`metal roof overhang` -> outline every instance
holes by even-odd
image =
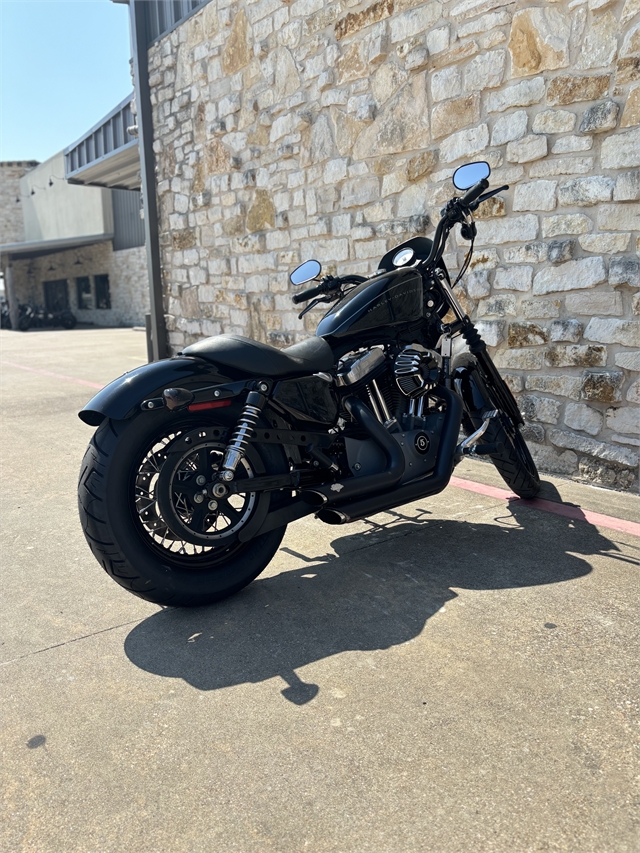
[[[123,146],[106,154],[67,174],[66,178],[69,183],[118,189],[138,190],[141,186],[140,171],[140,160],[137,140],[133,140]]]
[[[70,249],[76,249],[85,246],[108,241],[114,237],[112,233],[69,238],[64,238],[52,240],[34,241],[0,245],[0,256],[6,257],[11,260],[31,259],[39,256],[52,254]]]

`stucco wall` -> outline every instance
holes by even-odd
[[[13,261],[14,283],[18,300],[38,305],[45,305],[43,281],[67,279],[70,308],[79,321],[102,326],[123,326],[144,325],[144,315],[149,312],[149,290],[145,246],[113,252],[111,241],[27,260]],[[111,309],[82,309],[78,307],[76,278],[88,276],[91,280],[92,301],[95,306],[95,283],[93,276],[107,274],[109,278]]]
[[[527,419],[526,436],[541,468],[621,488],[635,487],[640,443],[640,260],[640,0],[568,0],[536,6],[487,0],[342,2],[261,0],[254,2],[214,0],[149,51],[168,326],[174,350],[204,335],[238,331],[280,346],[312,333],[316,317],[297,320],[286,275],[299,261],[315,256],[330,270],[369,273],[389,248],[415,233],[431,233],[440,208],[453,192],[450,176],[457,165],[475,158],[490,161],[493,187],[508,182],[510,189],[479,212],[477,252],[460,297],[482,330]],[[462,261],[464,247],[453,240],[446,261],[454,271]]]
[[[64,154],[60,152],[26,173],[20,182],[21,194],[23,198],[24,240],[29,241],[58,239],[107,234],[113,234],[113,219],[111,190],[98,187],[88,187],[69,184],[64,179]]]

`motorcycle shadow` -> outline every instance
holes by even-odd
[[[453,589],[498,590],[572,581],[591,572],[591,565],[582,556],[616,551],[618,547],[586,522],[576,522],[521,507],[515,501],[499,513],[492,524],[430,518],[428,511],[388,512],[389,523],[370,523],[366,531],[343,536],[330,543],[336,554],[315,554],[312,546],[303,555],[285,546],[282,550],[295,558],[299,567],[257,580],[236,597],[212,606],[189,610],[165,609],[137,625],[125,639],[125,654],[140,669],[165,677],[180,678],[205,692],[245,683],[257,683],[279,676],[289,685],[280,692],[288,700],[301,706],[317,696],[319,686],[303,682],[294,670],[342,652],[379,650],[406,643],[421,633],[430,617],[458,594]]]

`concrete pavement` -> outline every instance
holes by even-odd
[[[216,851],[452,851],[620,851],[640,850],[638,770],[638,575],[640,538],[459,488],[341,529],[306,519],[291,525],[278,556],[255,583],[227,603],[189,611],[164,609],[134,598],[112,582],[95,562],[80,530],[75,503],[76,474],[91,431],[75,415],[97,386],[145,361],[145,335],[128,329],[0,334],[2,370],[2,697],[3,811],[0,850],[55,853],[212,853]],[[546,477],[545,496],[632,521],[640,519],[639,498]],[[491,465],[470,461],[455,471],[462,478],[505,486]]]

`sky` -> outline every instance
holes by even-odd
[[[0,0],[0,160],[45,160],[78,139],[132,91],[129,67],[130,49],[128,16],[129,6],[107,0]]]

